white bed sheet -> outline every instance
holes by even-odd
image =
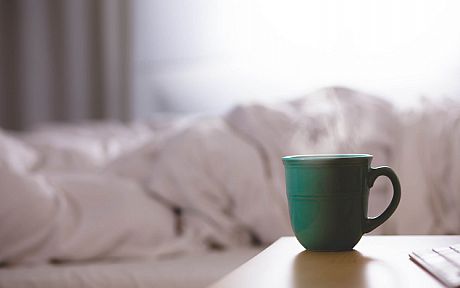
[[[260,252],[262,248],[241,248],[218,252],[210,252],[176,257],[168,259],[144,260],[136,260],[117,262],[93,262],[32,266],[26,266],[0,269],[0,287],[5,288],[12,287],[16,288],[27,287],[67,288],[84,287],[112,288],[125,287],[175,288],[180,287],[195,288],[208,286]]]

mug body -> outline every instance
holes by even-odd
[[[356,245],[363,235],[363,224],[367,216],[369,191],[368,176],[372,156],[367,154],[332,154],[328,155],[303,155],[283,157],[286,179],[286,188],[291,224],[292,228],[297,239],[307,250],[318,251],[337,251],[350,250]]]

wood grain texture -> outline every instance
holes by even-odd
[[[443,287],[442,284],[409,259],[408,254],[414,250],[445,246],[460,243],[460,236],[364,236],[354,250],[345,252],[306,252],[294,237],[285,237],[281,238],[262,252],[213,285],[212,288],[277,287],[289,288],[312,287]]]

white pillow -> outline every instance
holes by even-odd
[[[133,182],[109,176],[91,175],[76,175],[55,177],[54,179],[17,173],[0,167],[0,232],[0,262],[13,263],[42,263],[52,260],[61,260],[66,261],[153,256],[165,253],[175,236],[175,220],[172,210],[156,201]]]
[[[41,161],[36,169],[42,171],[78,172],[87,171],[96,171],[112,160],[124,153],[140,146],[153,135],[151,130],[147,126],[137,125],[132,125],[128,126],[114,123],[95,123],[83,125],[49,125],[36,131],[26,133],[22,135],[23,139],[32,146],[40,153]]]
[[[50,251],[55,244],[52,237],[55,226],[55,221],[59,207],[59,203],[55,191],[48,185],[43,177],[35,176],[27,176],[0,166],[0,262],[16,263],[23,262],[41,262],[48,258]]]
[[[115,176],[93,175],[74,175],[62,176],[50,180],[56,188],[61,197],[61,201],[56,232],[58,239],[56,249],[53,253],[53,258],[63,260],[82,260],[152,256],[162,252],[164,245],[172,241],[175,236],[175,220],[172,209],[164,205],[145,193],[135,182]]]
[[[38,160],[38,156],[35,150],[20,140],[8,134],[0,129],[0,166],[7,167],[14,170],[19,171],[24,171],[32,169],[36,164]]]

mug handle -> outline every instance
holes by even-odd
[[[393,196],[391,201],[389,205],[382,214],[376,217],[368,218],[366,216],[364,223],[364,233],[370,232],[382,224],[393,214],[397,207],[400,201],[401,195],[401,189],[399,180],[396,174],[391,168],[386,166],[381,166],[383,167],[370,168],[368,176],[368,185],[370,189],[372,187],[376,179],[380,176],[387,176],[390,180],[392,184],[393,188]]]

